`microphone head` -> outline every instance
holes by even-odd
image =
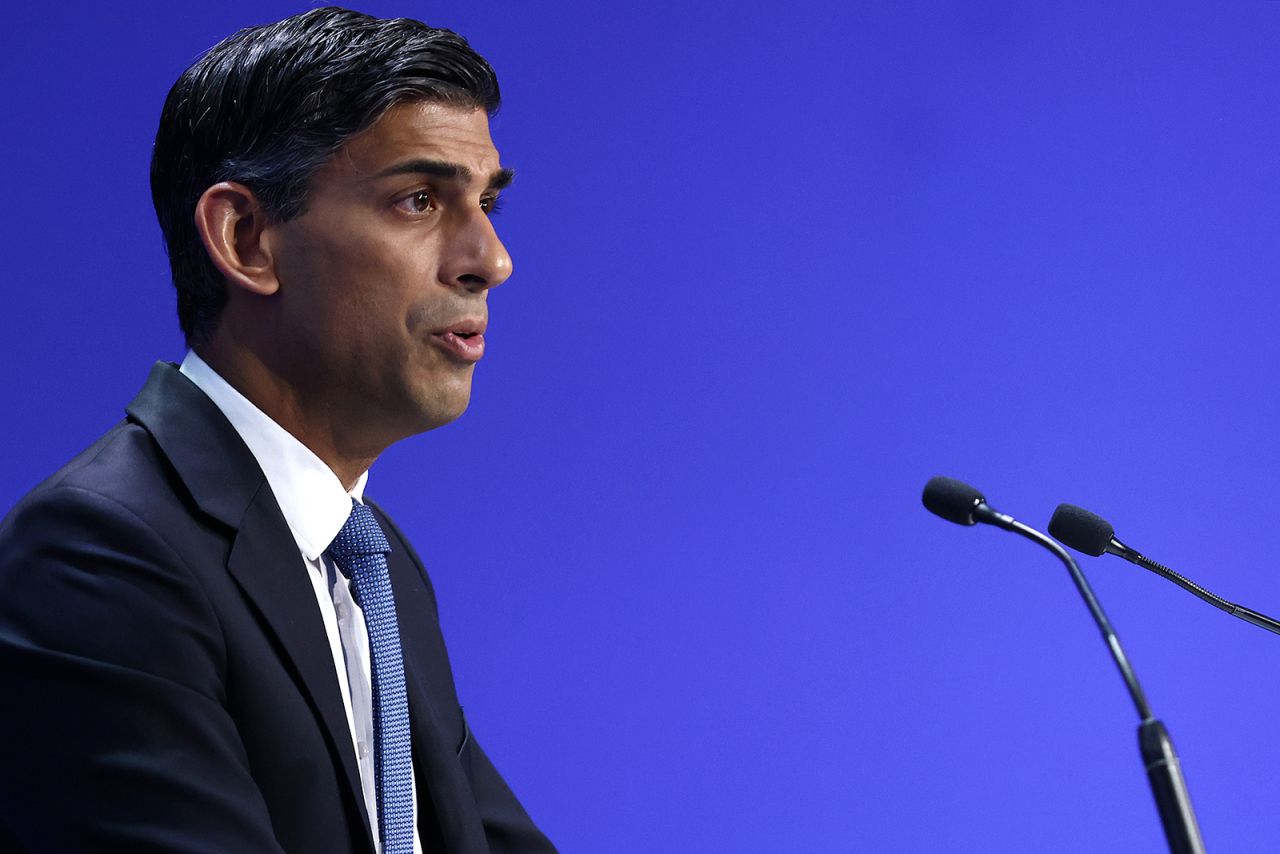
[[[1064,544],[1087,555],[1100,556],[1106,552],[1114,537],[1114,529],[1110,523],[1093,513],[1080,507],[1068,504],[1062,504],[1055,510],[1048,527],[1049,534]]]
[[[924,489],[922,499],[924,505],[928,510],[944,519],[958,524],[971,526],[977,522],[974,512],[977,507],[985,503],[985,498],[977,489],[961,481],[950,478],[938,476],[929,480]]]

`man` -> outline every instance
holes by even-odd
[[[164,105],[152,163],[152,192],[171,260],[181,326],[191,349],[181,367],[158,363],[121,424],[25,498],[0,526],[0,669],[7,687],[0,708],[0,849],[40,851],[365,852],[553,852],[470,733],[456,696],[429,581],[417,556],[389,518],[363,498],[368,467],[394,441],[450,422],[467,407],[474,364],[483,355],[487,292],[507,279],[512,263],[488,219],[512,173],[502,167],[487,128],[500,96],[491,68],[459,36],[409,20],[381,20],[341,9],[322,9],[238,33],[216,46],[180,77]]]

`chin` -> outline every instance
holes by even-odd
[[[456,420],[467,410],[470,400],[470,385],[469,380],[464,388],[434,389],[429,398],[418,401],[417,412],[417,432],[425,432],[443,426]]]

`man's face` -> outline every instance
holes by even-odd
[[[366,131],[351,139],[311,180],[305,214],[270,228],[269,244],[279,282],[275,337],[291,382],[312,419],[321,418],[353,444],[368,444],[372,453],[401,438],[448,423],[460,415],[468,405],[473,370],[484,349],[488,289],[507,280],[513,266],[489,219],[499,191],[510,179],[491,140],[485,112],[431,102],[410,102],[393,107]]]

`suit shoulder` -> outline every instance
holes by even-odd
[[[125,420],[23,497],[0,523],[0,580],[11,585],[47,574],[109,573],[118,569],[133,577],[187,576],[191,570],[191,544],[223,546],[223,537],[211,536],[210,520],[199,512],[178,476],[144,428]]]
[[[25,496],[0,523],[0,586],[7,594],[0,599],[0,650],[42,650],[109,662],[182,682],[181,669],[196,661],[209,661],[206,672],[220,661],[221,640],[204,580],[192,565],[192,554],[216,538],[205,537],[188,546],[195,517],[173,497],[175,488],[163,458],[142,428],[124,421]],[[189,654],[173,661],[167,652],[182,643],[205,651],[205,659]],[[217,684],[211,675],[200,683],[206,686]]]
[[[153,526],[163,525],[163,519],[152,519],[155,507],[168,503],[189,503],[182,483],[148,432],[138,424],[126,418],[21,498],[0,524],[0,540],[12,535],[15,527],[33,523],[50,514],[60,516],[73,507],[87,508],[94,505],[105,516],[134,517],[139,520],[150,520]]]

